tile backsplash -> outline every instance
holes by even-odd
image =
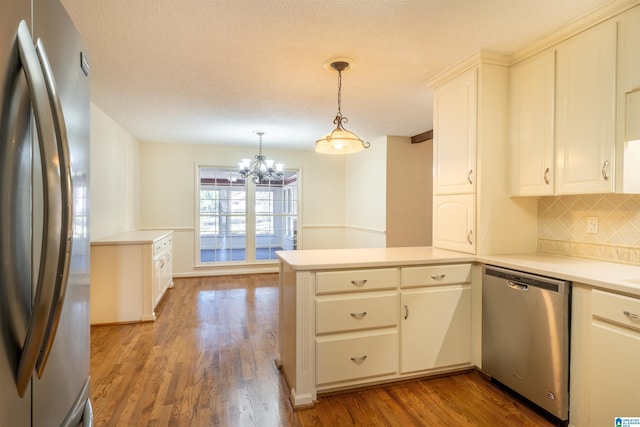
[[[538,236],[537,247],[538,251],[627,263],[640,263],[640,195],[606,194],[542,197],[538,200]],[[598,233],[587,233],[587,220],[590,216],[598,219]]]

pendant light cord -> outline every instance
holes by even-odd
[[[341,111],[341,70],[338,70],[338,115],[341,116],[342,116]]]

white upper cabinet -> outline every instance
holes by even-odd
[[[515,200],[510,197],[509,186],[509,132],[509,58],[503,55],[487,52],[478,52],[435,77],[429,83],[434,89],[434,158],[433,243],[434,247],[476,254],[487,254],[525,252],[536,250],[536,211],[537,205],[535,200]]]
[[[555,82],[555,50],[548,50],[513,66],[510,71],[511,123],[511,194],[515,196],[550,195],[554,194],[554,122]]]
[[[624,193],[640,193],[640,5],[624,14],[619,23],[617,115],[616,168],[616,191]]]
[[[608,193],[614,191],[614,173],[615,128],[617,41],[617,20],[608,20],[560,44],[557,49],[556,94],[556,194]]]
[[[471,193],[475,191],[476,140],[477,118],[477,68],[472,68],[435,89],[434,94],[434,195]]]
[[[458,195],[435,196],[433,200],[433,243],[434,247],[474,254],[476,253],[476,196],[472,194]]]

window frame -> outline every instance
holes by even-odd
[[[201,195],[201,168],[227,169],[225,170],[236,171],[236,167],[196,163],[195,168],[195,180],[194,239],[194,263],[196,268],[210,268],[255,265],[273,265],[278,263],[278,259],[255,259],[257,254],[256,250],[258,233],[258,228],[256,222],[256,217],[261,215],[257,211],[256,193],[261,189],[248,178],[244,180],[243,191],[245,195],[245,205],[244,216],[245,220],[244,245],[245,253],[244,260],[232,261],[220,261],[202,262],[201,251],[201,221],[202,215],[200,211]],[[278,216],[282,217],[282,227],[274,229],[281,231],[283,241],[287,239],[294,242],[293,248],[301,248],[300,234],[301,214],[301,180],[302,170],[288,167],[284,172],[295,175],[295,189],[291,187],[287,188],[286,182],[282,187],[276,187],[269,191],[269,185],[265,191],[271,193],[271,211],[265,215],[274,218]],[[275,194],[275,188],[282,188],[282,195],[280,201]],[[280,212],[273,206],[278,200],[282,205]],[[293,213],[284,212],[285,207],[294,209]],[[285,201],[285,193],[289,198]],[[293,230],[294,225],[298,228]],[[243,216],[241,213],[236,216]],[[274,228],[273,223],[270,228]]]

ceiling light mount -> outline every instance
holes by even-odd
[[[316,152],[324,154],[347,154],[357,152],[370,147],[370,144],[361,140],[356,134],[344,128],[343,123],[348,123],[348,118],[342,115],[341,110],[341,98],[342,72],[352,68],[352,64],[348,58],[335,58],[325,62],[324,65],[326,69],[330,68],[334,70],[338,73],[338,112],[333,122],[337,127],[322,138],[316,141]]]

